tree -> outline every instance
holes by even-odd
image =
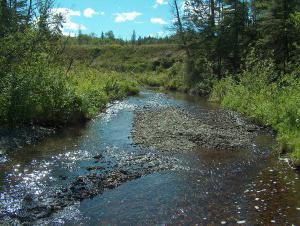
[[[276,63],[279,67],[280,70],[286,71],[287,65],[291,58],[295,49],[294,43],[299,43],[299,41],[295,25],[291,19],[291,16],[299,10],[299,4],[297,4],[297,0],[274,0],[270,2],[265,0],[260,2],[256,1],[255,4],[257,15],[256,14],[257,19],[256,19],[258,35],[257,46],[257,50],[269,49],[268,54],[264,53],[261,53],[262,56],[267,57],[274,57]]]
[[[135,44],[136,42],[136,33],[134,29],[133,32],[131,39],[132,44]]]
[[[9,9],[7,5],[7,1],[5,0],[1,0],[0,7],[0,38],[3,37],[4,37],[8,30],[10,25],[9,24]]]
[[[142,37],[140,35],[138,38],[138,45],[141,45],[143,41]]]
[[[109,31],[105,33],[105,37],[110,40],[115,40],[115,37],[113,31]]]
[[[83,36],[82,32],[81,27],[79,27],[77,39],[78,40],[78,44],[81,45],[83,44]]]

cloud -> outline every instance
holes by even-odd
[[[73,31],[76,31],[80,29],[82,30],[86,30],[86,28],[84,25],[75,23],[71,21],[71,17],[76,16],[81,16],[81,12],[80,11],[76,11],[66,8],[54,8],[50,9],[51,14],[55,15],[59,14],[63,16],[64,20],[63,25],[63,33],[69,33]]]
[[[94,15],[104,15],[104,12],[98,12],[91,8],[87,8],[83,11],[83,15],[88,18],[94,17],[92,16]]]
[[[141,13],[134,11],[133,12],[121,13],[117,13],[113,14],[115,17],[115,22],[119,23],[128,21],[132,21],[136,19],[138,16],[142,15]]]
[[[161,5],[166,5],[169,3],[165,0],[156,0],[156,2],[153,6],[153,8],[156,8]]]
[[[77,16],[81,16],[81,12],[79,11],[75,11],[71,9],[65,8],[53,8],[49,10],[51,11],[50,12],[53,14],[60,14],[66,17]]]
[[[162,25],[169,24],[161,18],[152,18],[151,17],[150,22],[154,24],[160,24]]]

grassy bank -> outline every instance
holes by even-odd
[[[278,133],[278,139],[281,151],[289,156],[294,164],[299,167],[300,165],[300,89],[299,72],[294,72],[289,74],[281,75],[278,80],[278,72],[274,71],[274,66],[271,61],[257,62],[252,67],[243,71],[237,78],[229,77],[223,79],[215,84],[210,98],[211,100],[220,102],[223,107],[229,108],[243,113],[251,118],[264,124],[272,126]]]
[[[48,40],[41,42],[41,46],[34,45],[34,40],[39,37],[39,33],[29,32],[22,35],[15,34],[3,40],[4,45],[0,49],[2,58],[0,58],[1,73],[0,94],[0,124],[14,126],[22,124],[36,124],[50,126],[58,126],[73,123],[91,118],[98,114],[99,110],[105,107],[109,101],[124,98],[125,96],[137,94],[139,90],[138,86],[146,84],[142,81],[153,79],[161,75],[165,76],[167,71],[181,58],[180,53],[173,45],[149,45],[139,46],[105,45],[101,46],[79,45],[72,46],[66,45],[62,53],[57,41],[50,43]],[[17,39],[19,39],[19,45],[15,44]],[[10,61],[12,57],[16,61]]]
[[[139,90],[137,83],[127,79],[125,75],[117,72],[100,72],[96,69],[88,68],[82,65],[75,67],[66,74],[65,68],[58,65],[55,67],[39,63],[41,64],[32,65],[25,67],[20,66],[19,70],[14,70],[14,77],[6,76],[1,84],[0,103],[0,118],[1,124],[13,126],[21,124],[37,124],[49,126],[58,126],[92,118],[98,114],[100,110],[104,108],[109,101],[125,98],[125,96],[138,94]]]
[[[79,65],[84,65],[87,67],[96,69],[100,71],[123,73],[126,77],[136,81],[141,85],[156,87],[162,87],[169,90],[176,90],[189,93],[201,95],[208,95],[215,80],[214,76],[207,76],[207,74],[201,74],[196,81],[189,81],[185,78],[189,70],[185,61],[185,53],[176,46],[172,44],[140,45],[130,45],[100,45],[96,46],[92,45],[71,45],[66,47],[64,59],[64,65],[68,65],[71,63],[72,67]]]

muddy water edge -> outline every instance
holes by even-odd
[[[143,91],[140,95],[112,104],[107,111],[85,125],[68,129],[49,136],[36,145],[28,145],[20,150],[9,152],[0,166],[0,224],[55,225],[59,224],[74,225],[133,225],[174,224],[227,225],[237,224],[252,225],[300,225],[300,185],[299,174],[288,167],[284,161],[279,161],[277,156],[272,150],[275,140],[271,132],[250,124],[237,114],[231,113],[230,118],[222,116],[223,111],[203,98],[174,93],[165,94],[151,91]],[[180,109],[179,116],[186,111],[199,121],[193,125],[198,129],[201,122],[205,123],[213,121],[214,125],[207,123],[209,127],[205,127],[205,137],[199,129],[191,138],[184,131],[189,122],[179,122],[180,128],[170,120],[165,124],[166,113],[160,114],[162,122],[156,125],[164,128],[174,125],[174,131],[183,130],[170,136],[169,140],[162,139],[162,132],[170,134],[170,130],[161,129],[155,138],[153,134],[139,132],[134,124],[137,117],[141,117],[140,112],[167,108],[176,113],[176,109]],[[246,131],[235,130],[235,122],[240,128],[248,126]],[[212,128],[225,133],[215,133],[212,137],[210,131],[217,131]],[[144,139],[138,139],[137,134],[144,135]],[[212,140],[217,140],[221,144],[216,146]],[[214,119],[209,118],[212,114],[218,116]],[[231,130],[225,130],[228,124]],[[218,130],[219,123],[223,127]],[[232,131],[234,135],[225,132]],[[187,117],[183,120],[191,120]]]

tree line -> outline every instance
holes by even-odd
[[[175,20],[174,25],[179,43],[187,54],[188,74],[191,80],[200,79],[204,76],[213,75],[217,78],[221,78],[228,74],[237,74],[246,67],[247,56],[254,54],[257,59],[272,59],[274,62],[278,71],[278,75],[292,70],[295,65],[299,65],[299,47],[300,43],[299,20],[299,15],[300,3],[296,0],[185,0],[182,8],[177,0],[173,0],[172,4]]]
[[[112,30],[105,32],[102,31],[100,36],[96,36],[98,35],[94,33],[88,34],[83,34],[80,29],[77,36],[78,37],[69,37],[69,44],[77,45],[100,45],[109,44],[130,45],[128,44],[137,45],[159,44],[176,44],[175,40],[173,36],[158,37],[154,37],[150,35],[146,36],[137,35],[135,31],[134,29],[130,39],[128,40],[127,40],[123,38],[117,38]]]

